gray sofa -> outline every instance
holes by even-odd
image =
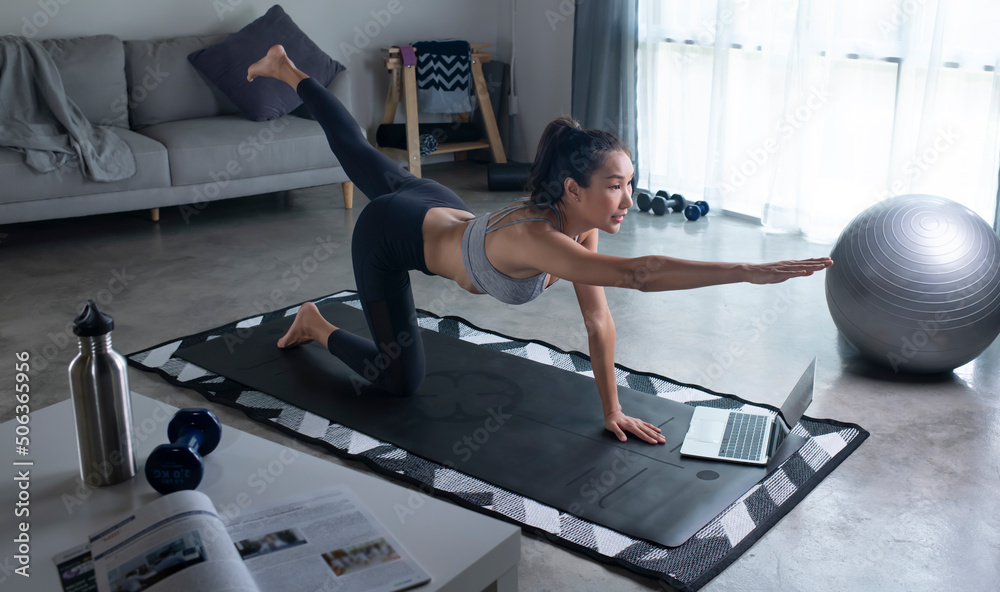
[[[22,153],[0,148],[0,224],[149,209],[153,220],[159,220],[159,207],[178,206],[186,220],[215,200],[338,183],[343,183],[344,206],[351,209],[353,186],[329,148],[321,127],[300,108],[291,114],[268,122],[253,122],[241,116],[235,106],[186,61],[188,53],[223,40],[227,35],[186,37],[154,41],[124,41],[109,35],[42,41],[57,64],[67,95],[79,106],[92,124],[110,126],[132,149],[136,163],[136,175],[126,180],[104,184],[86,179],[77,167],[41,175],[25,165]],[[327,87],[351,110],[350,75],[344,70]]]

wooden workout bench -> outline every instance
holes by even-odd
[[[421,178],[421,159],[419,144],[416,67],[404,65],[398,48],[382,48],[388,55],[383,61],[392,78],[389,89],[382,124],[393,124],[401,93],[404,98],[404,113],[406,130],[407,148],[377,147],[385,155],[407,161],[410,172]],[[440,144],[431,154],[456,153],[456,159],[463,160],[466,151],[487,148],[491,150],[494,161],[498,163],[507,163],[483,74],[482,63],[491,61],[491,54],[482,50],[492,44],[474,43],[471,47],[471,71],[479,107],[482,112],[487,138],[471,142],[452,142]],[[458,121],[468,122],[470,113],[461,113]]]

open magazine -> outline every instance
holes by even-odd
[[[425,584],[431,579],[346,486],[340,485],[295,496],[224,522],[216,512],[209,497],[197,491],[180,491],[159,498],[120,522],[92,535],[88,543],[67,551],[55,558],[65,592],[212,591],[269,591],[396,592]]]

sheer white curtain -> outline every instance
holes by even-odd
[[[932,193],[963,203],[992,223],[996,215],[1000,125],[1000,6],[993,1],[903,0],[640,0],[638,66],[639,187],[682,193],[690,199],[706,199],[715,208],[759,218],[770,229],[803,233],[816,240],[832,241],[851,218],[880,199],[907,193]]]

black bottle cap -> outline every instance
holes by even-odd
[[[114,323],[113,318],[99,311],[94,300],[87,300],[81,312],[73,321],[73,331],[76,336],[87,337],[101,336],[111,332],[114,328]]]

